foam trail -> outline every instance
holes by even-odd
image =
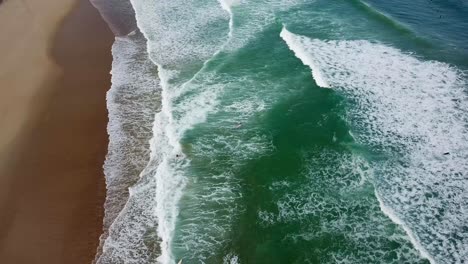
[[[234,27],[232,7],[237,4],[239,4],[239,0],[218,0],[218,1],[223,9],[227,12],[228,12],[230,17],[229,22],[229,34],[228,32],[229,39],[231,38],[233,33]]]
[[[269,227],[281,227],[290,225],[299,226],[298,229],[288,231],[284,239],[293,242],[304,240],[321,241],[330,238],[330,234],[340,234],[333,237],[336,243],[340,245],[338,250],[331,244],[324,248],[317,250],[322,257],[320,263],[424,263],[405,236],[404,231],[396,227],[385,215],[380,212],[378,202],[366,191],[372,189],[371,182],[373,171],[367,160],[352,152],[343,152],[320,147],[304,153],[304,168],[301,174],[307,181],[299,183],[285,180],[275,182],[270,187],[274,197],[271,202],[277,205],[258,212],[262,225]],[[319,215],[321,220],[317,225],[310,221]],[[393,247],[396,243],[399,247]]]
[[[151,141],[151,160],[147,168],[152,174],[156,182],[155,198],[153,202],[156,204],[154,211],[157,218],[157,233],[161,240],[160,247],[160,256],[156,259],[161,263],[175,263],[171,248],[178,212],[178,203],[183,194],[186,183],[185,169],[190,162],[183,153],[180,141],[186,131],[190,129],[196,124],[204,121],[208,112],[216,105],[216,87],[204,87],[203,83],[208,76],[202,74],[207,65],[207,61],[214,56],[211,50],[216,50],[215,55],[222,49],[223,45],[215,35],[212,41],[207,41],[200,30],[208,24],[217,22],[222,17],[215,11],[211,12],[213,8],[204,8],[198,5],[199,12],[190,8],[190,3],[186,3],[170,1],[162,1],[155,4],[147,1],[132,0],[132,4],[135,8],[138,25],[148,41],[147,49],[154,64],[158,66],[162,89],[162,109],[155,117],[153,129],[153,137]],[[183,77],[185,72],[184,65],[191,61],[203,62],[202,67],[188,78]],[[170,20],[174,18],[166,15],[165,9],[169,12],[182,12],[182,19]],[[182,31],[178,23],[185,22],[183,26],[183,34],[168,35],[168,27],[174,27],[174,32]],[[182,6],[187,6],[187,8],[174,10],[171,5]],[[174,48],[174,41],[183,45]],[[151,6],[155,6],[155,13],[151,12]],[[193,13],[199,15],[193,18]],[[158,27],[153,27],[155,22]],[[187,92],[193,92],[190,96]]]
[[[389,218],[395,223],[400,226],[401,226],[408,236],[411,242],[415,248],[420,253],[422,257],[427,259],[430,263],[435,264],[436,262],[434,259],[421,244],[417,239],[414,234],[411,230],[396,214],[391,208],[386,206],[382,200],[378,192],[376,190],[375,192],[375,196],[377,197],[381,211]]]
[[[371,162],[375,172],[375,184],[381,209],[407,232],[410,239],[422,255],[434,263],[462,263],[468,256],[466,229],[467,221],[464,212],[468,211],[467,193],[468,181],[463,175],[468,171],[468,132],[466,128],[468,101],[465,91],[466,77],[461,71],[449,65],[433,61],[423,61],[392,47],[366,41],[323,41],[289,33],[285,35],[295,40],[293,46],[298,44],[300,52],[306,52],[302,57],[313,56],[313,63],[320,68],[321,73],[331,86],[348,100],[348,118],[352,124],[356,141],[368,147],[383,158]]]
[[[289,32],[284,25],[280,35],[287,44],[289,48],[293,51],[296,57],[300,59],[303,63],[311,68],[313,77],[315,80],[318,86],[325,88],[330,88],[330,86],[326,80],[321,72],[320,68],[318,66],[314,61],[314,59],[309,50],[307,50],[307,46],[301,44],[301,38],[299,38],[295,35]]]
[[[151,216],[145,217],[142,211],[147,204],[142,203],[140,207],[134,205],[139,196],[127,188],[135,184],[139,179],[140,172],[146,167],[150,155],[148,142],[152,135],[151,129],[154,113],[159,107],[159,79],[154,76],[155,67],[153,63],[148,60],[145,48],[146,44],[143,36],[138,31],[123,37],[116,37],[112,50],[113,57],[112,70],[112,86],[107,95],[107,106],[109,114],[108,132],[109,136],[109,145],[104,168],[107,191],[106,195],[104,225],[100,241],[101,254],[99,248],[95,259],[96,263],[117,263],[122,262],[133,263],[134,259],[128,257],[128,252],[138,252],[140,248],[145,248],[141,238],[142,233],[137,231],[136,225],[129,226],[129,215],[134,214],[139,216],[138,226],[142,227],[151,221]],[[139,259],[148,259],[148,256],[139,255]]]

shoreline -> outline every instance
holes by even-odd
[[[6,34],[4,44],[0,45],[5,62],[0,64],[0,85],[12,88],[1,91],[0,108],[0,121],[3,127],[8,127],[10,131],[2,132],[0,142],[1,160],[0,229],[0,259],[6,263],[91,263],[94,259],[102,230],[103,208],[105,196],[105,180],[102,167],[108,149],[106,93],[110,87],[111,51],[114,36],[98,12],[88,0],[48,0],[41,3],[27,0],[23,2],[7,1],[0,6],[0,15],[7,13],[6,20],[10,19],[12,26],[5,24],[0,29],[16,34]],[[23,46],[14,45],[23,42]]]

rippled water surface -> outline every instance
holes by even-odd
[[[404,1],[256,0],[131,0],[139,29],[126,36],[118,37],[114,45],[113,84],[108,96],[110,148],[105,170],[110,194],[105,208],[110,232],[103,237],[103,252],[97,263],[178,263],[182,258],[184,263],[464,263],[468,258],[468,136],[467,120],[468,4],[463,0]],[[128,188],[130,195],[119,197]]]

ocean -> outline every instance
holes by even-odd
[[[96,258],[96,263],[226,263],[468,263],[468,4],[466,0],[416,0],[410,1],[348,0],[130,0],[139,28],[125,36],[116,37],[113,49],[112,86],[108,93],[110,151],[104,166],[108,191],[106,203],[105,231],[101,239],[102,252]]]

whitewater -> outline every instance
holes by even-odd
[[[109,114],[109,151],[104,167],[107,185],[102,252],[96,256],[96,263],[240,263],[464,263],[468,258],[468,109],[465,42],[460,41],[459,35],[449,31],[443,39],[440,32],[460,29],[441,23],[425,31],[426,12],[408,13],[420,19],[421,24],[408,19],[392,6],[351,0],[337,3],[327,1],[285,0],[256,1],[236,0],[171,1],[131,0],[139,29],[126,36],[117,37],[113,46],[112,85],[107,98]],[[450,3],[436,7],[453,15],[454,23],[466,23],[459,13],[468,12],[468,7]],[[422,2],[416,1],[414,6],[425,7]]]

